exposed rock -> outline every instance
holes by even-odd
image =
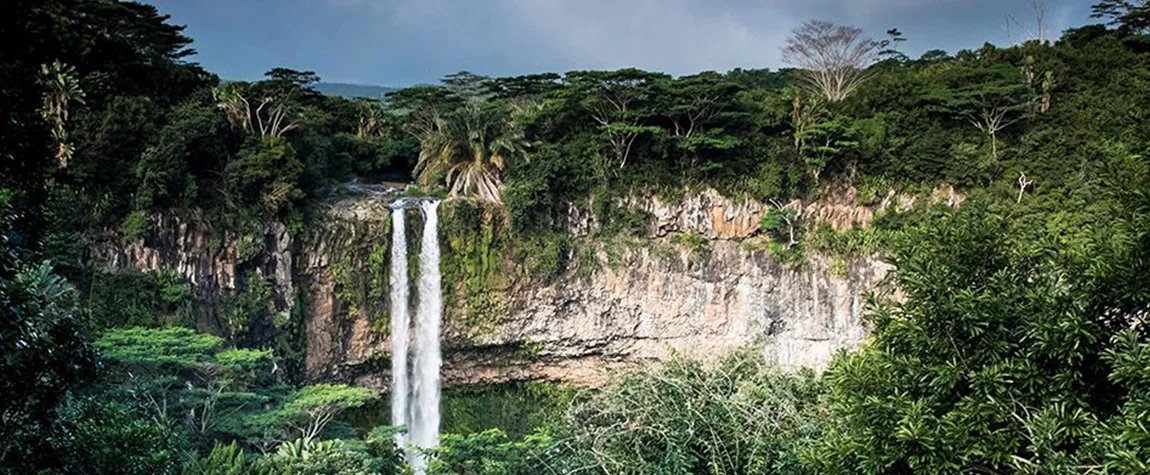
[[[708,359],[734,348],[757,345],[771,361],[786,369],[824,367],[837,349],[857,346],[868,333],[860,320],[863,293],[874,289],[891,267],[872,258],[844,262],[814,255],[803,269],[781,264],[763,252],[744,249],[743,240],[755,234],[769,206],[755,201],[727,199],[710,189],[676,204],[653,197],[629,201],[629,205],[653,215],[649,238],[609,260],[605,251],[600,252],[601,269],[589,276],[570,275],[551,285],[518,287],[506,297],[507,313],[496,325],[467,335],[449,334],[445,346],[444,380],[449,384],[535,379],[563,380],[594,385],[612,368],[677,352]],[[364,256],[375,246],[385,245],[392,193],[367,193],[333,203],[323,219],[293,238],[285,227],[275,223],[264,230],[264,253],[242,261],[234,245],[211,244],[231,241],[167,215],[155,218],[150,235],[140,242],[107,244],[97,253],[110,269],[175,270],[193,282],[203,329],[220,333],[226,326],[215,313],[221,294],[244,288],[244,276],[270,277],[275,283],[268,313],[285,318],[299,300],[307,334],[304,371],[310,380],[339,379],[381,388],[387,387],[389,347],[386,331],[373,324],[387,304],[363,285],[351,290],[374,300],[370,306],[341,301],[340,294],[349,290],[332,275],[350,254],[358,256],[356,272],[367,273]],[[876,209],[914,204],[892,193],[875,209],[855,205],[851,196],[841,202],[787,203],[805,217],[840,227],[868,224]],[[706,250],[694,252],[672,244],[662,235],[690,232],[709,238]],[[595,225],[594,217],[573,207],[569,217],[576,231],[589,232]],[[944,189],[929,199],[957,205],[962,197]],[[459,327],[461,322],[448,322],[444,328]]]
[[[695,233],[711,239],[744,239],[757,233],[762,219],[773,206],[748,198],[735,199],[726,197],[710,188],[680,200],[669,202],[654,195],[628,199],[624,203],[632,209],[649,213],[652,218],[648,231],[648,237],[661,237],[671,233]],[[810,201],[794,200],[781,205],[796,212],[803,220],[816,225],[827,225],[836,230],[869,226],[876,213],[894,207],[903,210],[911,209],[921,199],[917,195],[897,194],[892,189],[876,207],[857,204],[857,190],[850,186],[833,193],[827,192],[823,198]],[[577,236],[587,235],[596,222],[594,216],[582,209],[572,206],[569,211],[569,223]],[[951,207],[958,207],[965,198],[950,186],[939,186],[928,198],[931,203],[943,203]]]
[[[888,272],[891,266],[874,260],[848,262],[843,277],[832,276],[830,259],[814,257],[808,269],[795,269],[778,263],[761,252],[746,252],[738,241],[712,241],[710,251],[697,256],[684,249],[664,255],[649,248],[632,251],[620,266],[604,269],[586,280],[573,277],[551,286],[530,290],[515,296],[508,317],[495,331],[447,353],[444,379],[449,384],[545,378],[595,385],[612,368],[644,359],[665,358],[674,351],[706,360],[748,345],[759,345],[768,359],[787,371],[803,367],[822,369],[838,349],[856,347],[868,334],[861,320],[862,294],[872,289]],[[360,358],[330,362],[340,365],[371,361],[374,353],[386,354],[386,343],[380,341],[374,349],[348,351]],[[350,368],[339,373],[357,374],[357,383],[383,387],[386,382],[379,374],[364,374]]]

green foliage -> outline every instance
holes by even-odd
[[[519,250],[523,253],[524,257],[518,264],[517,269],[521,275],[525,274],[544,283],[553,282],[566,272],[571,261],[576,241],[567,233],[550,233],[533,236],[526,240],[520,242]]]
[[[767,473],[800,473],[797,450],[824,431],[816,398],[823,391],[819,380],[810,373],[793,376],[781,374],[767,365],[760,355],[748,351],[726,356],[710,370],[700,362],[678,357],[664,363],[629,372],[572,408],[566,422],[574,456],[606,473],[637,474],[662,473],[711,473],[734,474]]]
[[[346,410],[361,407],[380,398],[377,393],[369,389],[337,384],[324,383],[304,387],[287,396],[284,406],[268,415],[282,420],[281,424],[289,426],[299,431],[303,442],[307,444],[321,436],[329,423],[337,416]]]
[[[246,274],[235,290],[223,294],[218,307],[218,311],[221,316],[224,327],[220,329],[233,340],[255,345],[259,338],[254,332],[262,323],[270,323],[277,329],[282,329],[287,322],[275,320],[276,316],[268,315],[267,304],[274,290],[273,277],[264,275],[258,268]]]
[[[435,110],[422,110],[413,127],[418,131],[421,143],[419,160],[414,170],[418,183],[425,188],[431,188],[441,180],[445,182],[451,197],[468,197],[496,203],[501,202],[503,170],[517,161],[526,160],[528,146],[521,128],[508,111],[498,107],[486,107],[469,100],[467,106],[445,113]]]
[[[531,434],[520,440],[512,440],[503,432],[497,429],[492,429],[468,435],[448,434],[441,438],[440,445],[430,450],[431,457],[426,473],[436,475],[525,475],[543,473],[564,473],[553,466],[558,465],[553,456],[553,439],[545,434]]]
[[[1150,294],[1132,281],[1111,281],[1109,271],[1083,273],[1076,268],[1132,269],[1146,266],[1135,257],[1146,252],[1146,241],[1110,240],[1106,236],[1133,222],[1144,222],[1148,206],[1134,202],[1124,208],[1128,214],[1104,225],[1112,230],[1085,236],[1095,251],[1086,255],[1034,235],[1029,228],[1011,228],[1010,221],[976,206],[933,221],[932,226],[901,242],[895,254],[899,287],[906,297],[901,303],[882,298],[872,305],[873,340],[857,354],[841,354],[827,371],[829,409],[833,421],[826,436],[810,449],[806,461],[823,472],[888,473],[895,470],[928,473],[983,470],[1025,473],[1073,473],[1082,467],[1107,466],[1120,472],[1139,465],[1132,461],[1145,448],[1145,430],[1130,426],[1129,411],[1141,405],[1142,379],[1129,363],[1141,360],[1146,337],[1128,332],[1140,311],[1123,310],[1144,304]],[[1089,303],[1099,294],[1112,296],[1106,303]],[[1115,295],[1110,286],[1126,289]]]
[[[148,220],[146,214],[141,211],[135,211],[127,215],[121,224],[120,231],[122,236],[125,241],[136,241],[144,238],[149,228]]]
[[[177,368],[191,367],[207,361],[222,348],[223,340],[216,336],[197,333],[191,329],[180,327],[153,329],[135,327],[108,331],[93,344],[101,351],[102,357],[114,363],[132,366],[169,366]]]
[[[61,466],[52,449],[52,426],[66,419],[61,411],[69,395],[76,389],[91,381],[95,368],[95,354],[81,336],[79,325],[74,316],[75,305],[73,288],[67,281],[52,272],[52,267],[46,262],[33,267],[22,267],[19,252],[11,230],[11,213],[0,199],[0,311],[4,315],[0,320],[0,371],[5,375],[0,380],[0,408],[5,422],[0,427],[0,470],[14,473],[40,470]]]
[[[440,455],[444,473],[563,473],[580,470],[620,473],[794,473],[806,468],[832,473],[1078,472],[1141,473],[1148,470],[1146,309],[1147,237],[1146,103],[1150,103],[1146,6],[1135,2],[1101,0],[1092,11],[1114,25],[1071,29],[1057,42],[904,57],[893,29],[869,81],[847,100],[827,105],[788,91],[794,71],[738,70],[676,77],[631,69],[490,79],[467,72],[392,93],[384,106],[319,95],[314,73],[276,68],[263,81],[224,84],[187,59],[190,40],[152,5],[99,0],[9,0],[0,27],[0,278],[1,472],[171,473],[182,458],[184,436],[203,450],[221,438],[268,451],[301,432],[304,437],[263,459],[273,473],[388,472],[397,454],[385,431],[360,442],[316,442],[338,411],[366,404],[373,396],[345,387],[293,388],[278,383],[282,373],[269,351],[225,347],[274,343],[280,355],[299,361],[306,315],[265,315],[273,283],[258,265],[271,221],[281,221],[297,236],[336,182],[409,180],[420,156],[424,184],[447,180],[455,192],[504,201],[507,220],[488,210],[459,211],[452,219],[444,274],[477,323],[497,321],[508,279],[529,277],[546,284],[597,261],[600,243],[608,265],[623,265],[610,240],[645,236],[650,217],[626,204],[634,197],[676,198],[701,187],[766,200],[812,199],[842,183],[857,185],[859,203],[875,205],[888,189],[921,190],[955,184],[975,211],[885,214],[866,230],[809,229],[798,243],[781,243],[780,213],[768,214],[762,229],[777,236],[763,246],[775,259],[801,266],[808,250],[842,256],[893,252],[905,301],[879,300],[873,308],[874,340],[859,352],[841,355],[829,371],[825,413],[811,408],[821,382],[773,374],[745,358],[710,369],[683,361],[628,375],[576,405],[575,416],[520,440],[493,431],[446,437]],[[163,213],[207,226],[234,245],[241,268],[237,294],[223,297],[219,311],[229,342],[181,329],[111,328],[190,325],[191,288],[171,271],[147,276],[93,273],[88,248],[116,229],[127,241],[148,237],[148,218]],[[383,301],[387,254],[378,240],[354,252],[367,258],[332,261],[341,302]],[[98,334],[108,373],[97,372],[77,316]],[[206,456],[227,471],[249,463],[232,446]],[[796,448],[822,433],[802,468],[795,465]],[[589,234],[590,246],[571,237],[573,223]],[[699,240],[686,234],[673,239],[695,249]],[[529,414],[513,437],[539,423]],[[73,402],[82,391],[105,403]],[[423,143],[408,132],[426,125]],[[64,275],[84,289],[78,297]]]
[[[297,441],[283,444],[277,451],[258,460],[257,466],[268,473],[310,475],[362,475],[398,473],[382,471],[382,463],[368,453],[363,445],[352,441],[335,440],[307,443],[302,439]]]
[[[403,450],[397,446],[395,437],[405,429],[392,426],[376,426],[365,435],[364,440],[368,453],[379,460],[383,468],[383,473],[392,473],[399,474],[404,473],[405,464]]]
[[[206,456],[193,458],[184,465],[181,472],[182,475],[248,475],[254,471],[249,465],[246,454],[235,442],[227,445],[217,443]]]
[[[75,401],[65,408],[66,421],[60,428],[61,435],[55,439],[59,445],[55,447],[64,466],[64,473],[133,474],[143,475],[179,473],[179,468],[187,448],[187,442],[179,431],[162,423],[146,418],[141,418],[127,407],[117,402]]]
[[[334,249],[326,273],[334,285],[333,293],[337,301],[349,315],[362,315],[370,319],[374,331],[381,335],[388,335],[389,311],[386,299],[390,273],[390,253],[391,225],[390,219],[381,223],[355,223],[336,221],[326,224],[346,238],[341,245]]]
[[[846,257],[861,256],[872,256],[887,251],[899,234],[897,231],[891,231],[877,227],[853,228],[837,231],[828,226],[821,226],[805,237],[804,246],[809,250],[829,255]]]
[[[1097,429],[1098,433],[1087,447],[1095,460],[1101,460],[1104,469],[1117,473],[1136,473],[1150,470],[1150,428],[1145,424],[1150,406],[1150,343],[1135,331],[1122,331],[1114,339],[1113,346],[1105,351],[1103,356],[1112,369],[1110,376],[1110,383],[1127,388],[1127,397],[1120,407],[1119,412]]]
[[[463,435],[469,435],[493,429],[497,429],[512,438],[519,438],[530,434],[537,428],[556,423],[575,396],[574,388],[560,384],[541,382],[527,382],[454,388],[444,391],[441,403],[444,432]]]
[[[295,148],[287,140],[276,137],[266,137],[260,138],[250,137],[244,144],[235,160],[229,162],[224,169],[225,189],[229,207],[242,208],[252,203],[259,203],[268,215],[275,215],[292,199],[299,197],[302,192],[295,186],[303,170],[303,165],[297,157]]]
[[[285,405],[285,410],[302,414],[334,412],[342,411],[351,408],[358,407],[378,398],[377,394],[365,388],[350,387],[346,385],[325,383],[305,387],[294,394]]]
[[[190,284],[174,272],[164,271],[155,273],[95,273],[90,277],[85,297],[86,303],[86,327],[97,332],[108,328],[137,326],[148,327],[179,325],[189,326],[194,324]]]
[[[682,246],[689,250],[694,256],[704,256],[708,254],[710,250],[710,241],[703,235],[696,233],[677,233],[672,235],[670,239],[672,243]]]
[[[443,256],[441,264],[444,282],[455,283],[454,288],[448,293],[446,303],[451,310],[448,318],[465,330],[468,336],[477,336],[493,330],[507,312],[505,296],[509,286],[510,269],[507,261],[509,249],[506,221],[497,208],[481,201],[455,200],[444,205],[440,223],[440,232],[444,237]]]

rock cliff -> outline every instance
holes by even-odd
[[[548,284],[512,286],[504,297],[503,314],[479,332],[463,320],[446,322],[444,379],[447,384],[498,382],[531,379],[565,380],[581,384],[596,384],[614,367],[680,352],[708,360],[730,349],[754,345],[783,369],[823,368],[837,349],[857,346],[868,333],[861,320],[863,295],[881,282],[891,267],[874,259],[839,260],[812,255],[805,266],[783,264],[747,243],[769,205],[729,200],[709,190],[674,204],[648,198],[630,203],[652,215],[649,236],[610,254],[600,248],[595,272],[573,272]],[[294,238],[280,225],[270,225],[262,232],[262,252],[245,258],[228,236],[218,237],[172,217],[156,217],[145,240],[126,244],[115,242],[102,247],[97,254],[109,269],[174,269],[191,281],[201,308],[201,329],[225,333],[228,316],[214,310],[222,295],[242,291],[253,278],[275,283],[265,305],[272,321],[298,314],[306,330],[305,373],[310,380],[338,379],[381,388],[387,387],[389,348],[386,323],[386,265],[373,257],[386,256],[389,220],[387,195],[368,195],[333,203],[324,220]],[[700,246],[675,245],[667,234],[692,233],[707,238]],[[795,202],[785,205],[824,215],[828,206]],[[573,229],[593,227],[593,218],[572,214]],[[871,211],[837,210],[854,220],[868,219]]]

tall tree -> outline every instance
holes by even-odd
[[[998,158],[1000,132],[1028,116],[1034,109],[1034,101],[1022,75],[1018,69],[1005,64],[990,64],[977,63],[950,68],[946,71],[936,89],[930,93],[930,97],[940,108],[969,123],[990,139],[992,160]]]
[[[580,71],[568,73],[564,79],[572,87],[570,92],[598,126],[610,145],[611,155],[607,161],[607,168],[621,168],[625,167],[637,139],[644,134],[660,132],[659,128],[645,123],[654,112],[648,109],[650,100],[654,97],[656,85],[667,76],[633,69],[613,71]]]
[[[784,62],[802,69],[796,73],[804,87],[814,93],[821,94],[830,102],[842,101],[855,92],[869,77],[868,69],[876,60],[880,44],[863,35],[862,29],[838,25],[823,21],[808,21],[793,31],[782,50]]]
[[[1103,0],[1092,6],[1092,18],[1109,18],[1112,24],[1116,25],[1123,30],[1136,33],[1145,33],[1150,30],[1150,0]]]
[[[527,159],[527,144],[520,128],[507,111],[492,107],[472,104],[446,114],[435,113],[428,116],[418,134],[420,141],[420,155],[414,172],[421,186],[431,187],[441,179],[445,181],[452,196],[466,196],[501,204],[502,172],[515,161]]]

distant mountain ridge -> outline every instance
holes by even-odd
[[[329,82],[321,82],[313,85],[313,89],[323,94],[331,96],[337,96],[349,98],[363,98],[382,99],[386,93],[399,89],[397,88],[371,85]]]

